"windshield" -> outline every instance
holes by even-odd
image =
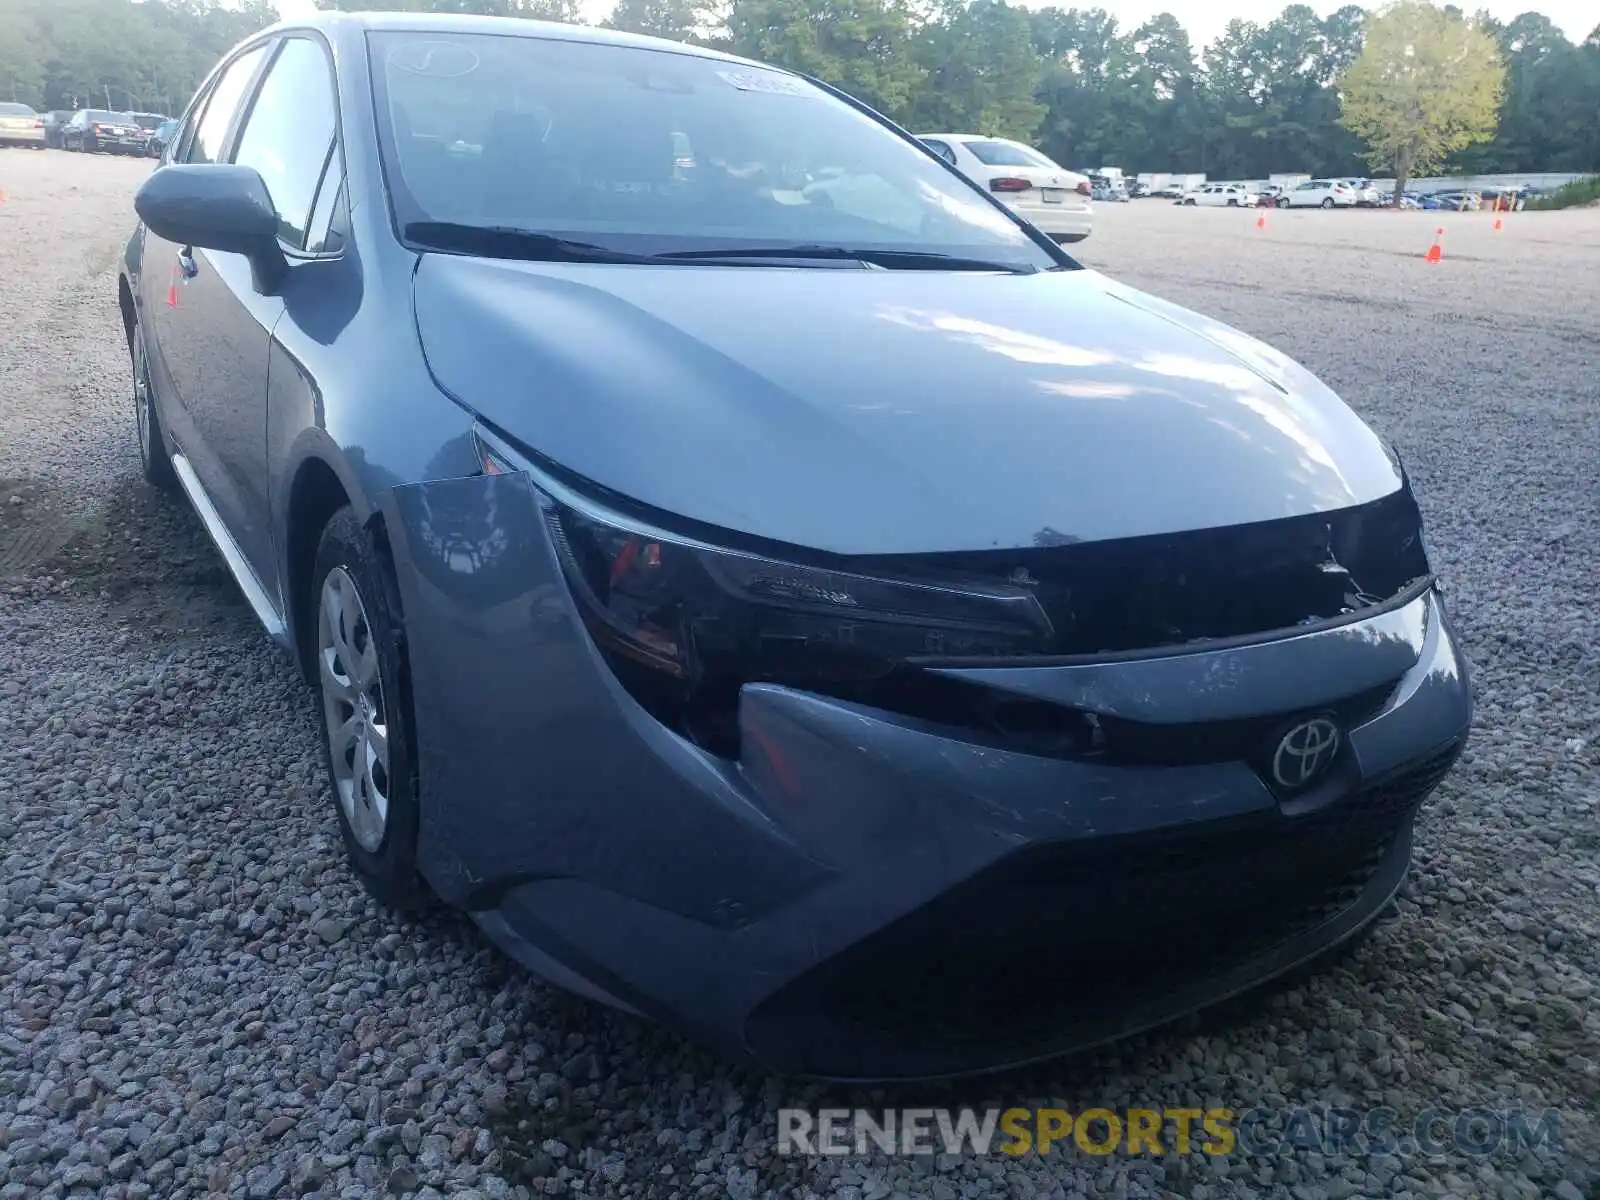
[[[144,130],[156,130],[168,119],[158,114],[152,114],[134,113],[133,117],[135,122]]]
[[[673,52],[513,35],[382,32],[369,35],[385,172],[398,225],[445,224],[528,231],[634,254],[793,247],[861,248],[947,255],[1042,269],[1059,266],[1013,219],[910,142],[804,80],[782,72]]]
[[[92,121],[107,123],[131,123],[131,118],[125,113],[102,110],[88,110],[87,118]]]
[[[976,140],[965,142],[966,147],[983,163],[990,166],[1010,166],[1037,167],[1059,170],[1059,166],[1041,153],[1021,144],[1000,140]]]
[[[0,104],[0,116],[36,116],[35,111],[25,104],[5,102]]]

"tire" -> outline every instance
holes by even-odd
[[[143,478],[155,488],[170,493],[178,491],[178,482],[165,441],[150,381],[147,352],[141,326],[135,322],[130,338],[132,396]]]
[[[317,619],[307,631],[314,639],[316,680],[323,720],[323,744],[336,816],[351,867],[367,892],[381,903],[404,910],[421,906],[427,893],[416,867],[419,808],[406,651],[397,590],[389,563],[348,505],[334,513],[322,531],[311,579],[310,611]]]
[[[1291,201],[1286,197],[1281,197],[1276,203],[1276,207],[1280,209],[1287,209],[1291,207]]]
[[[1227,202],[1228,207],[1238,208],[1239,206],[1237,199],[1230,198]]]
[[[1335,203],[1332,197],[1325,197],[1320,204],[1323,209],[1331,209],[1335,207]]]
[[[1088,234],[1062,234],[1058,235],[1054,235],[1053,240],[1060,244],[1069,244],[1081,242],[1087,238]]]

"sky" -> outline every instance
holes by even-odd
[[[1172,12],[1187,29],[1197,47],[1207,44],[1219,35],[1230,19],[1237,18],[1264,23],[1276,17],[1289,0],[1020,0],[1031,8],[1054,2],[1060,7],[1102,7],[1116,16],[1125,28],[1132,29],[1159,12]],[[1539,11],[1550,17],[1573,41],[1580,41],[1600,23],[1600,0],[1457,0],[1459,6],[1469,11],[1486,9],[1499,20],[1507,21],[1525,11]],[[592,21],[606,17],[615,0],[584,0],[584,15]],[[284,16],[297,16],[315,7],[314,0],[276,0]],[[1348,0],[1311,0],[1311,6],[1324,17]]]

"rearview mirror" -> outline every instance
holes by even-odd
[[[136,193],[134,204],[138,216],[155,235],[180,245],[246,255],[251,263],[254,286],[262,294],[272,294],[280,283],[288,265],[278,241],[279,222],[266,184],[254,168],[230,164],[180,164],[160,167],[149,176]]]

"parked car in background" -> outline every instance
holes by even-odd
[[[52,149],[64,149],[63,137],[65,125],[72,117],[72,112],[67,110],[51,110],[42,115],[46,145]]]
[[[1258,195],[1249,185],[1239,183],[1209,183],[1199,188],[1185,193],[1179,202],[1183,206],[1241,207],[1256,207]]]
[[[43,150],[47,144],[44,118],[28,105],[14,102],[0,102],[0,146],[20,146]]]
[[[964,134],[925,134],[917,137],[935,154],[1059,242],[1079,242],[1089,236],[1092,226],[1092,187],[1087,176],[1065,169],[1032,147],[1011,140]]]
[[[130,115],[143,133],[147,141],[150,136],[164,123],[172,119],[164,114],[133,112]]]
[[[87,109],[76,112],[64,128],[64,149],[88,153],[105,152],[127,154],[141,154],[145,152],[146,135],[131,113],[99,109]]]
[[[1477,192],[1468,190],[1433,192],[1423,202],[1423,208],[1434,210],[1459,211],[1478,211],[1482,206],[1481,196]]]
[[[1102,176],[1090,175],[1092,199],[1102,202],[1115,203],[1127,202],[1130,198],[1123,184],[1119,181]]]
[[[1280,200],[1279,208],[1318,207],[1329,209],[1340,207],[1355,207],[1358,201],[1357,192],[1345,181],[1328,179],[1312,179],[1299,184],[1289,190]]]
[[[1400,457],[1309,370],[1240,331],[1077,264],[1028,220],[866,111],[796,74],[701,48],[586,28],[482,17],[322,13],[247,37],[202,84],[169,159],[143,182],[116,286],[144,476],[188,498],[267,635],[298,664],[314,697],[347,885],[399,906],[435,895],[560,987],[669,1023],[770,1072],[862,1080],[965,1074],[1060,1055],[1162,1023],[1296,968],[1372,925],[1406,877],[1418,807],[1457,761],[1471,726],[1471,696]],[[853,211],[796,192],[832,173],[881,184]],[[261,808],[285,836],[312,837],[300,814]],[[417,139],[410,114],[441,108],[437,138]],[[687,140],[697,178],[675,179],[675,132]],[[330,907],[363,904],[324,874]]]
[[[1519,211],[1525,207],[1528,199],[1534,193],[1534,189],[1527,185],[1515,185],[1513,186],[1482,189],[1479,193],[1480,207],[1501,211]]]
[[[70,110],[51,110],[43,115],[46,145],[51,148],[58,149],[64,149],[64,131],[73,114]]]
[[[1382,199],[1378,189],[1372,186],[1369,180],[1354,179],[1341,181],[1351,190],[1355,197],[1354,203],[1358,207],[1377,207],[1381,204]]]
[[[159,158],[163,156],[180,123],[175,119],[168,119],[156,127],[148,136],[145,149],[147,155],[154,158]]]

